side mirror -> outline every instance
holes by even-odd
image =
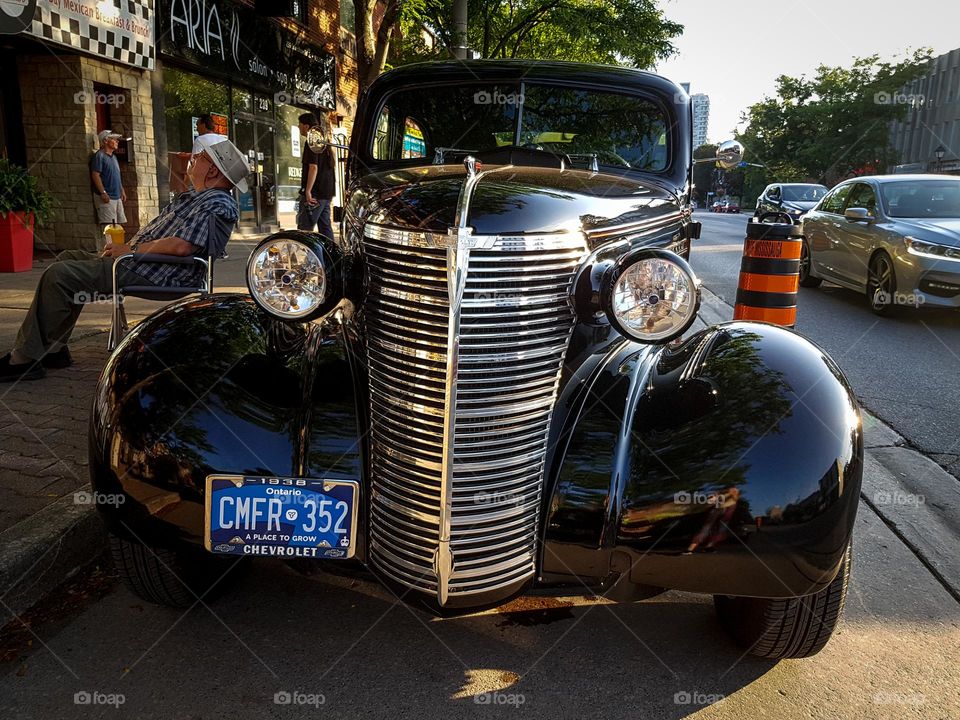
[[[309,148],[315,152],[320,152],[327,146],[348,150],[348,146],[338,144],[324,138],[323,132],[318,127],[313,127],[308,130],[306,138],[306,143]]]
[[[860,207],[850,207],[845,210],[844,217],[850,222],[872,222],[874,218],[870,213],[868,209]]]
[[[717,161],[721,168],[726,170],[737,166],[743,159],[744,153],[744,149],[742,144],[735,140],[729,140],[720,144],[717,153]]]
[[[731,169],[741,163],[743,159],[744,151],[743,145],[737,141],[733,140],[729,140],[719,144],[717,152],[717,156],[712,158],[701,158],[693,160],[694,164],[705,162],[716,162],[722,169],[727,170]]]

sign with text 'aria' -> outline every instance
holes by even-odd
[[[266,18],[259,17],[248,7],[231,0],[163,0],[159,9],[160,52],[164,55],[273,93],[285,93],[291,104],[335,108],[335,58],[321,47],[310,43],[302,36],[286,29]]]

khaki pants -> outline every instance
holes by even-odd
[[[59,254],[56,261],[45,270],[36,289],[33,300],[17,336],[14,348],[33,360],[38,360],[49,352],[56,352],[67,344],[84,304],[91,302],[109,302],[112,291],[112,260],[81,250],[68,250]],[[118,285],[122,287],[133,285],[151,285],[149,281],[126,267],[122,267],[118,272]]]

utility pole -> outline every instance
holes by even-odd
[[[455,0],[453,8],[453,36],[454,45],[452,49],[455,57],[461,59],[469,59],[469,49],[467,45],[467,29],[468,25],[467,0]]]

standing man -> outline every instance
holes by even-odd
[[[197,118],[196,126],[198,135],[194,140],[192,150],[192,154],[197,154],[202,151],[203,146],[199,138],[204,137],[208,143],[215,143],[227,140],[227,137],[213,131],[215,126],[210,113],[204,113]]]
[[[328,124],[321,126],[313,113],[303,113],[299,118],[302,162],[301,185],[297,218],[297,229],[311,231],[317,226],[318,233],[325,237],[333,238],[330,209],[331,201],[335,193],[335,161],[332,147],[327,143],[319,152],[311,149],[307,142],[307,134],[312,129],[318,130],[326,143],[330,142],[330,132]]]
[[[119,164],[115,154],[122,136],[109,130],[104,130],[98,134],[99,148],[92,157],[89,165],[94,205],[101,230],[111,223],[122,224],[126,222],[123,204],[126,200],[126,194],[122,186]]]

